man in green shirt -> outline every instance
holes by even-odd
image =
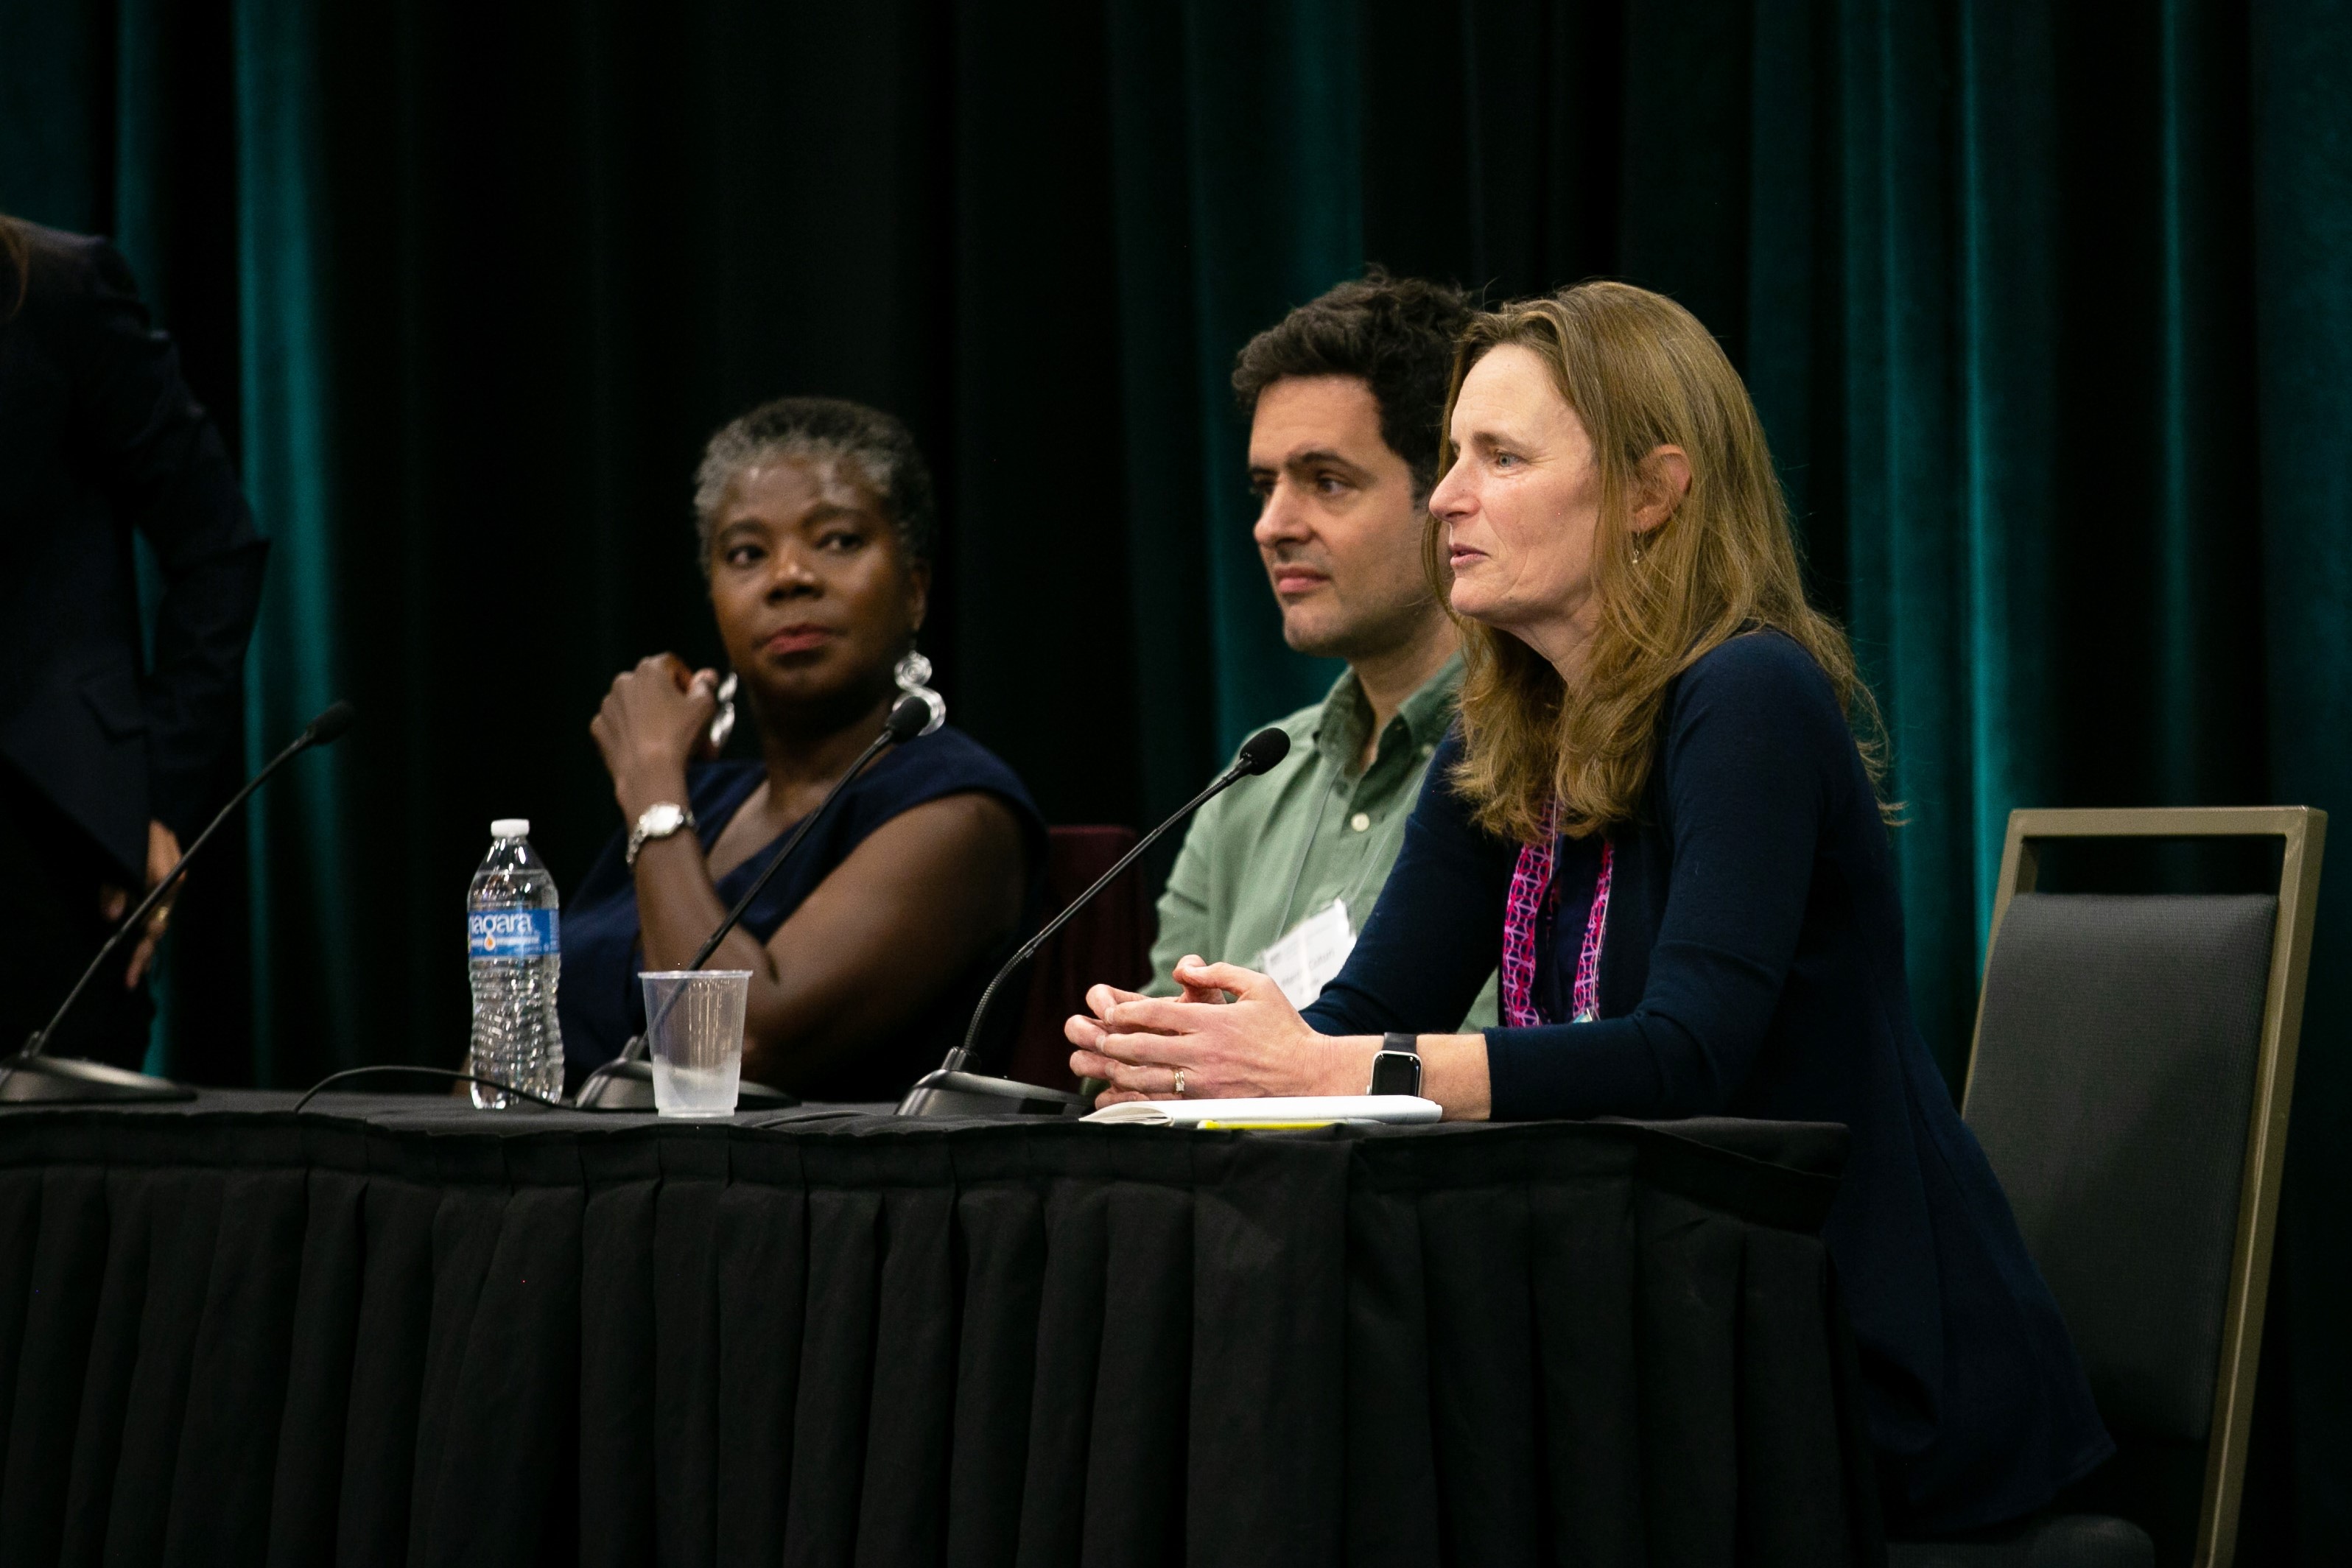
[[[1436,477],[1437,437],[1456,337],[1472,310],[1459,289],[1373,272],[1296,309],[1242,350],[1232,380],[1252,424],[1248,466],[1262,508],[1254,530],[1291,648],[1349,664],[1325,699],[1280,721],[1294,747],[1272,774],[1214,799],[1192,822],[1161,900],[1149,992],[1175,994],[1171,970],[1187,954],[1265,971],[1303,1009],[1337,973],[1385,883],[1432,755],[1453,720],[1463,666],[1455,630],[1429,587],[1422,553],[1425,502]],[[1490,977],[1465,1027],[1496,1021],[1496,982]]]

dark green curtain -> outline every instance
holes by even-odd
[[[896,409],[926,443],[950,502],[935,651],[959,720],[1015,762],[1054,820],[1144,821],[1184,796],[1248,728],[1318,695],[1330,670],[1284,651],[1251,545],[1227,368],[1245,336],[1367,261],[1455,278],[1501,298],[1605,273],[1673,292],[1717,331],[1754,390],[1798,508],[1819,598],[1847,620],[1890,720],[1912,978],[1921,1023],[1949,1066],[1964,1050],[2003,822],[2016,805],[2287,802],[2352,808],[2352,21],[2317,0],[2090,5],[1524,0],[781,5],[758,0],[322,7],[294,0],[0,0],[0,208],[121,236],[236,445],[276,557],[252,673],[247,753],[258,757],[335,693],[361,705],[363,727],[258,803],[248,915],[236,867],[211,873],[221,933],[177,938],[170,1059],[191,1076],[298,1083],[358,1060],[453,1061],[464,1036],[457,899],[491,815],[527,812],[562,881],[574,882],[617,819],[583,727],[611,674],[647,651],[714,652],[689,548],[686,479],[707,431],[758,398],[829,391]],[[2352,1531],[2347,1216],[2352,879],[2326,883],[2303,1055],[2248,1551],[2317,1561]],[[2213,866],[2186,856],[2127,874],[2195,885]]]

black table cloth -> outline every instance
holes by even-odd
[[[801,1113],[701,1125],[564,1113],[485,1114],[423,1098],[322,1097],[298,1118],[288,1096],[215,1093],[183,1110],[23,1109],[0,1114],[0,1563],[1842,1563],[1878,1555],[1867,1435],[1819,1227],[1843,1144],[1838,1130],[1761,1124],[1563,1124],[1255,1134],[1120,1126],[918,1124]]]

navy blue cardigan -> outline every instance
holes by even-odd
[[[1843,1123],[1852,1131],[1850,1159],[1825,1230],[1862,1357],[1891,1530],[1959,1530],[2027,1514],[2113,1452],[2063,1325],[1977,1141],[1960,1120],[1910,1013],[1895,867],[1874,794],[1827,677],[1796,643],[1775,632],[1736,638],[1699,659],[1670,689],[1640,821],[1619,833],[1601,967],[1599,1021],[1486,1031],[1496,1118],[1723,1115]],[[1325,1034],[1451,1030],[1496,964],[1504,902],[1518,846],[1478,831],[1446,780],[1462,752],[1458,731],[1436,754],[1390,879],[1345,968],[1305,1016]],[[1538,995],[1558,998],[1568,989],[1585,922],[1567,910],[1538,946]],[[1558,884],[1590,891],[1598,863],[1597,841],[1566,844]]]

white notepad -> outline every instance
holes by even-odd
[[[1085,1120],[1097,1123],[1240,1128],[1307,1127],[1347,1122],[1393,1123],[1434,1123],[1441,1119],[1442,1108],[1436,1102],[1408,1095],[1358,1095],[1126,1102],[1091,1113]]]

